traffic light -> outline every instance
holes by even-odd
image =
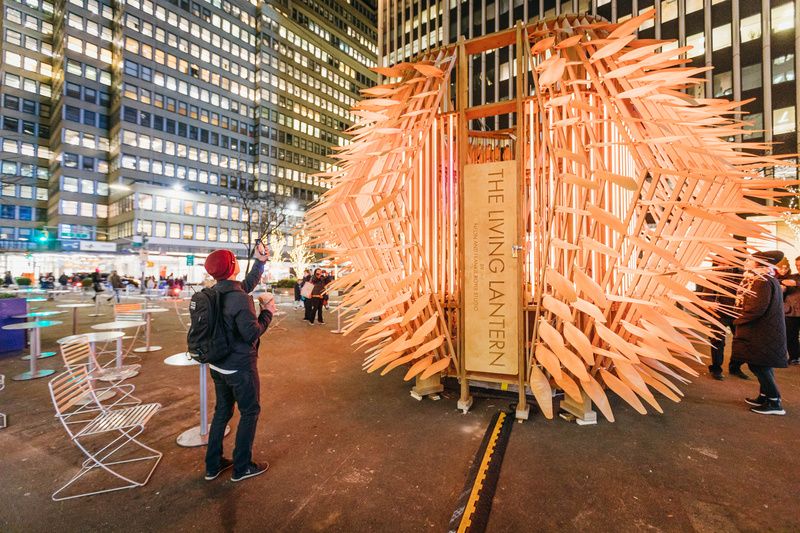
[[[34,237],[36,242],[39,249],[43,249],[48,250],[52,249],[54,244],[54,234],[47,228],[42,228],[35,231]]]

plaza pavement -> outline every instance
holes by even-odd
[[[472,461],[492,414],[508,406],[510,399],[478,398],[467,416],[456,410],[457,392],[447,390],[439,401],[413,401],[401,368],[384,377],[362,372],[362,356],[351,349],[352,340],[331,333],[336,318],[326,315],[327,324],[310,326],[300,320],[302,312],[283,306],[279,326],[263,338],[260,361],[262,405],[254,458],[272,463],[264,476],[233,485],[225,474],[211,483],[202,479],[203,448],[179,448],[175,436],[196,423],[198,415],[197,367],[167,367],[162,359],[185,348],[185,333],[175,312],[155,315],[154,342],[166,348],[144,356],[142,373],[133,379],[138,397],[163,406],[148,425],[141,439],[165,454],[151,481],[142,488],[54,503],[49,495],[74,474],[83,458],[69,442],[53,414],[45,379],[23,382],[9,380],[28,366],[16,357],[0,358],[0,372],[7,375],[7,387],[0,394],[0,412],[8,413],[10,426],[0,431],[0,532],[90,531],[287,531],[396,532],[445,531]],[[756,390],[755,380],[712,381],[700,367],[702,376],[683,388],[687,398],[679,404],[663,400],[665,415],[640,416],[620,401],[612,400],[618,422],[581,427],[560,420],[549,422],[536,413],[528,423],[514,425],[498,484],[487,531],[798,531],[800,523],[797,501],[800,482],[800,366],[777,371],[788,412],[786,417],[765,417],[749,413],[742,399]],[[43,349],[53,348],[55,339],[70,333],[68,316],[64,325],[44,331]],[[60,368],[59,356],[41,361],[41,368]],[[82,331],[88,330],[90,310],[81,309]],[[233,435],[226,438],[226,451],[230,453]]]

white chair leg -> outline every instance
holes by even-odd
[[[53,501],[59,501],[121,490],[143,486],[149,481],[163,454],[140,442],[135,438],[144,431],[144,426],[136,426],[137,431],[133,434],[129,431],[120,430],[121,434],[98,451],[92,452],[80,441],[80,436],[72,440],[87,457],[78,473],[65,484],[53,493],[52,497]],[[115,477],[125,482],[125,484],[106,489],[65,496],[60,496],[64,491],[88,473],[97,468],[101,469]],[[150,460],[155,460],[144,479],[139,481],[129,478],[114,470],[112,466]],[[111,456],[124,448],[129,442],[154,453],[149,455],[116,461],[107,461]],[[119,441],[123,441],[109,451],[105,451]],[[106,452],[102,457],[98,457],[102,452]]]

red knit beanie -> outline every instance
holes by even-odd
[[[208,255],[204,265],[207,272],[216,280],[228,279],[235,272],[236,259],[234,254],[228,250],[217,250]]]

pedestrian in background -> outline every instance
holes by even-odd
[[[325,291],[326,280],[322,275],[322,270],[317,268],[309,281],[304,283],[303,289],[307,291],[308,284],[312,284],[310,294],[306,301],[306,314],[305,318],[309,323],[313,325],[316,318],[320,324],[324,324],[322,313],[323,300]]]
[[[117,303],[120,303],[120,290],[123,288],[122,281],[116,270],[113,270],[108,278],[108,282],[111,288],[112,293],[106,301],[110,301],[115,298]]]
[[[14,280],[10,271],[6,271],[4,277],[3,281],[3,285],[4,287],[8,287],[10,285],[14,284]]]
[[[294,298],[295,302],[294,307],[296,309],[303,307],[302,286],[305,281],[310,278],[310,272],[306,269],[302,278],[297,279],[294,288]]]
[[[718,314],[717,320],[724,326],[716,331],[716,336],[710,339],[712,364],[708,367],[710,374],[715,380],[724,380],[722,371],[727,335],[729,329],[733,332],[734,317],[730,313],[734,311],[735,299],[731,294],[718,291],[713,291],[702,296],[704,300],[715,303]],[[733,267],[725,267],[718,257],[714,257],[712,264],[713,271],[726,274],[723,278],[725,281],[734,282],[738,281],[741,271]],[[729,373],[742,373],[740,368],[742,363],[737,361],[732,357],[729,363]]]
[[[311,322],[310,318],[312,311],[312,306],[311,295],[314,285],[312,279],[311,271],[307,270],[300,284],[301,290],[301,297],[305,313],[304,314],[304,320],[310,323]]]
[[[786,368],[787,361],[786,333],[783,306],[783,296],[780,284],[775,277],[775,266],[783,257],[783,253],[777,250],[755,254],[745,262],[746,273],[737,291],[736,304],[741,314],[734,321],[735,330],[733,345],[733,355],[746,363],[758,380],[760,385],[759,394],[756,398],[746,398],[745,402],[752,406],[751,411],[758,414],[777,415],[785,415],[779,390],[775,381],[774,368]]]
[[[97,269],[91,274],[91,278],[94,292],[94,296],[92,297],[92,301],[96,301],[97,297],[103,290],[99,269]]]
[[[783,296],[787,342],[787,346],[789,357],[789,364],[796,365],[800,364],[800,256],[795,259],[795,265],[797,273],[792,274],[789,263],[785,258],[778,266],[778,271],[776,278],[780,281],[783,292]]]

